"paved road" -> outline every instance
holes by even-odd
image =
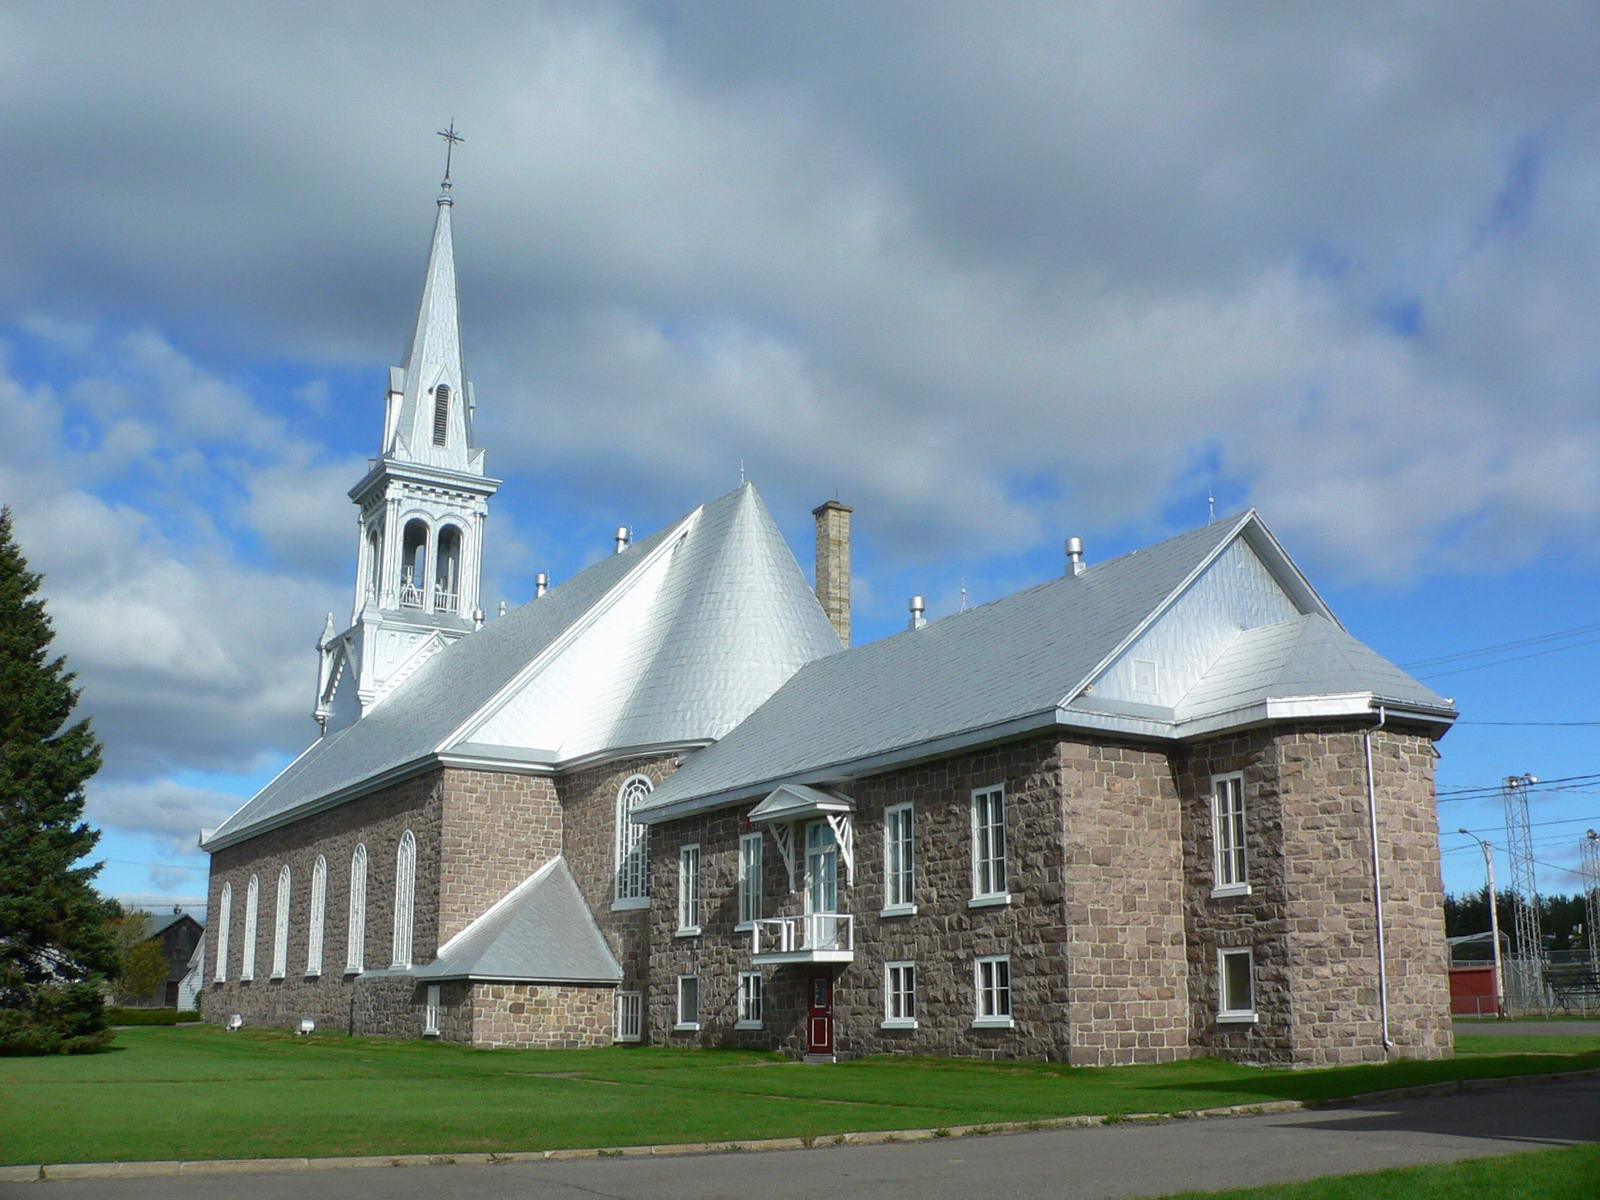
[[[393,1200],[584,1200],[589,1197],[650,1200],[711,1200],[758,1195],[775,1200],[866,1195],[887,1200],[963,1200],[995,1194],[1068,1200],[1159,1195],[1187,1188],[1218,1189],[1461,1159],[1600,1140],[1600,1079],[1589,1078],[1343,1109],[1241,1118],[1137,1124],[892,1145],[660,1158],[576,1160],[484,1166],[413,1167],[0,1185],[3,1200],[195,1200],[224,1195],[236,1200],[364,1200],[370,1196]]]
[[[1473,1020],[1452,1022],[1455,1034],[1479,1034],[1501,1036],[1528,1036],[1533,1035],[1556,1036],[1600,1036],[1600,1021],[1588,1020],[1564,1020],[1530,1021],[1509,1019],[1505,1020]]]

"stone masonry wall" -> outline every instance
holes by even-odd
[[[835,1046],[840,1057],[895,1052],[1006,1058],[1065,1058],[1070,1044],[1061,954],[1064,941],[1060,752],[1054,740],[1036,738],[858,781],[839,789],[855,801],[855,881],[848,885],[842,861],[839,872],[840,909],[855,916],[855,959],[841,966],[782,965],[762,967],[765,995],[763,1030],[736,1030],[738,973],[752,970],[750,933],[737,931],[737,848],[747,807],[672,821],[652,829],[653,898],[650,1015],[653,1042],[803,1048],[803,1024],[810,980],[817,971],[834,972]],[[1005,784],[1010,904],[972,908],[970,834],[971,792],[998,783]],[[916,913],[884,917],[884,808],[908,801],[915,804]],[[1011,955],[1014,1027],[975,1030],[974,958],[992,954]],[[909,960],[917,963],[918,1028],[884,1030],[884,963]],[[677,937],[678,847],[693,841],[701,845],[701,934]],[[785,869],[770,834],[763,838],[763,916],[802,913],[803,893],[790,891]],[[696,974],[700,992],[700,1030],[674,1033],[678,975]],[[797,864],[797,888],[803,887],[803,858]]]
[[[219,915],[222,886],[230,881],[233,889],[226,982],[216,983],[216,938],[209,938],[204,974],[206,1019],[223,1024],[236,1012],[253,1025],[289,1027],[310,1016],[321,1027],[350,1031],[357,1017],[351,977],[346,972],[351,857],[358,842],[367,849],[365,964],[370,969],[387,968],[391,963],[397,850],[404,830],[411,829],[417,841],[412,959],[419,964],[431,961],[437,944],[439,858],[442,782],[436,770],[392,785],[371,794],[213,853],[208,895],[209,911]],[[313,866],[319,853],[327,858],[322,974],[306,975]],[[271,979],[278,877],[285,863],[291,871],[287,973],[283,979]],[[253,872],[260,880],[255,976],[249,983],[240,979],[248,882]]]
[[[471,986],[472,1044],[478,1047],[564,1049],[611,1045],[614,1023],[613,988],[533,984],[477,983]]]
[[[561,777],[557,782],[564,823],[563,851],[578,887],[625,973],[621,989],[644,991],[649,982],[650,920],[649,907],[615,908],[616,804],[622,784],[638,773],[658,784],[676,769],[678,756],[655,756],[623,760]],[[652,867],[651,884],[657,886],[663,877]]]
[[[1087,1065],[1169,1061],[1191,1055],[1180,803],[1168,755],[1153,749],[1068,741],[1060,747],[1063,769],[1061,805],[1064,847],[1065,936],[1064,953],[1071,1063]]]
[[[1257,730],[1214,739],[1175,751],[1173,761],[1183,813],[1182,819],[1191,1043],[1201,1053],[1247,1062],[1282,1063],[1293,1061],[1292,1011],[1283,852],[1283,809],[1278,787],[1277,761],[1269,731]],[[1249,895],[1215,896],[1211,802],[1213,776],[1242,770]],[[1248,946],[1253,952],[1257,1021],[1253,1023],[1219,1023],[1218,950]]]
[[[1385,1059],[1378,992],[1377,925],[1374,901],[1363,732],[1360,727],[1340,729],[1304,728],[1284,731],[1275,739],[1285,814],[1285,851],[1289,890],[1290,989],[1296,1061],[1337,1063]],[[1421,733],[1386,728],[1372,735],[1374,789],[1377,803],[1392,1055],[1438,1057],[1450,1054],[1453,1044],[1448,1012],[1448,970],[1433,788],[1434,756],[1430,739]]]
[[[454,769],[444,771],[444,798],[442,815],[439,914],[439,942],[447,941],[563,850],[563,816],[553,781],[546,776]]]

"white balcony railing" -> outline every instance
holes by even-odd
[[[423,608],[424,599],[423,594],[412,577],[410,568],[406,568],[402,574],[399,590],[399,600],[401,607]]]
[[[752,924],[752,959],[756,962],[848,962],[853,960],[853,915],[838,913],[812,913],[799,916],[759,919]]]
[[[434,594],[434,612],[454,614],[458,611],[459,601],[459,594],[452,591],[436,590]]]

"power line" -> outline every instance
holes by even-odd
[[[1600,772],[1542,780],[1530,790],[1566,790],[1555,787],[1561,784],[1569,784],[1581,781],[1600,780]],[[1488,785],[1465,785],[1445,789],[1438,795],[1453,797],[1467,793],[1492,793],[1498,796],[1503,789],[1503,781]]]
[[[1600,726],[1600,721],[1463,721],[1459,720],[1453,723],[1459,725],[1512,727],[1589,727]]]
[[[1406,671],[1440,665],[1458,660],[1492,654],[1590,633],[1600,633],[1600,623],[1592,623],[1554,632],[1458,652],[1416,660],[1401,665]]]
[[[1418,677],[1425,680],[1436,679],[1451,675],[1485,669],[1590,645],[1600,641],[1600,636],[1569,644],[1509,657],[1469,666],[1458,667],[1442,671],[1432,671],[1419,673]]]

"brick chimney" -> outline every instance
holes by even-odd
[[[816,595],[845,648],[851,645],[850,534],[852,508],[833,499],[812,510],[816,522],[815,545],[816,566],[815,571]]]

